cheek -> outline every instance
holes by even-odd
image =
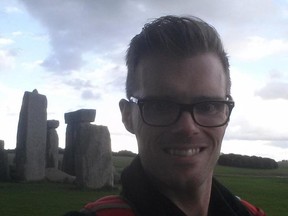
[[[135,134],[137,141],[139,152],[139,153],[143,151],[146,147],[147,149],[147,143],[149,143],[149,138],[150,138],[149,134],[149,130],[147,130],[147,127],[143,121],[140,115],[140,113],[136,113],[133,117],[133,126]]]
[[[206,130],[206,135],[210,142],[209,159],[211,166],[214,167],[216,164],[221,153],[222,141],[224,136],[225,130],[225,128],[210,128],[207,132]]]
[[[222,142],[224,136],[226,131],[227,125],[225,126],[217,128],[219,129],[217,133],[218,133],[221,141]]]
[[[142,122],[143,123],[138,123],[137,128],[137,132],[135,133],[138,145],[138,149],[140,154],[148,154],[151,156],[154,154],[158,154],[160,150],[162,145],[161,138],[163,135],[163,133],[160,128],[157,128],[149,126]]]
[[[209,136],[213,143],[216,149],[218,146],[219,150],[221,147],[222,141],[225,133],[226,127],[220,127],[218,128],[212,128],[214,129],[210,128],[210,129],[206,131],[207,136]]]
[[[142,119],[141,115],[139,111],[135,112],[134,111],[133,120],[133,127],[135,132],[136,138],[141,137],[141,134],[144,133],[145,133],[145,124]]]
[[[137,129],[136,133],[135,133],[138,145],[139,150],[140,152],[146,149],[147,149],[151,148],[154,138],[153,134],[153,130],[150,129],[149,126],[145,125],[145,123],[138,123],[137,125]]]

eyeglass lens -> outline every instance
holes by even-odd
[[[187,111],[191,113],[194,119],[199,125],[206,126],[217,126],[226,123],[229,117],[229,107],[226,103],[222,101],[210,102],[202,102],[197,104],[191,105],[183,105],[167,101],[160,101],[154,100],[156,101],[145,101],[142,106],[142,116],[145,122],[152,125],[160,126],[164,126],[172,124],[177,121],[181,114],[183,110]]]

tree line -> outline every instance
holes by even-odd
[[[274,160],[269,158],[265,158],[254,156],[250,156],[234,154],[224,154],[220,155],[218,162],[219,165],[235,167],[244,168],[263,169],[277,169],[278,167],[278,163]]]

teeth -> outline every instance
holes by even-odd
[[[199,153],[200,152],[200,148],[193,148],[189,149],[167,149],[167,151],[170,155],[177,156],[184,156],[182,157],[188,156],[192,156]]]

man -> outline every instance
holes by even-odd
[[[130,207],[135,215],[188,216],[227,216],[235,215],[240,216],[257,215],[251,213],[241,200],[232,194],[213,178],[213,171],[219,157],[222,141],[234,103],[230,94],[231,85],[228,59],[216,30],[205,22],[195,17],[185,17],[165,16],[145,25],[141,32],[132,39],[126,58],[128,73],[126,85],[127,100],[122,99],[119,103],[123,122],[127,130],[135,135],[138,143],[139,154],[128,168],[121,175],[122,187],[121,197]]]

